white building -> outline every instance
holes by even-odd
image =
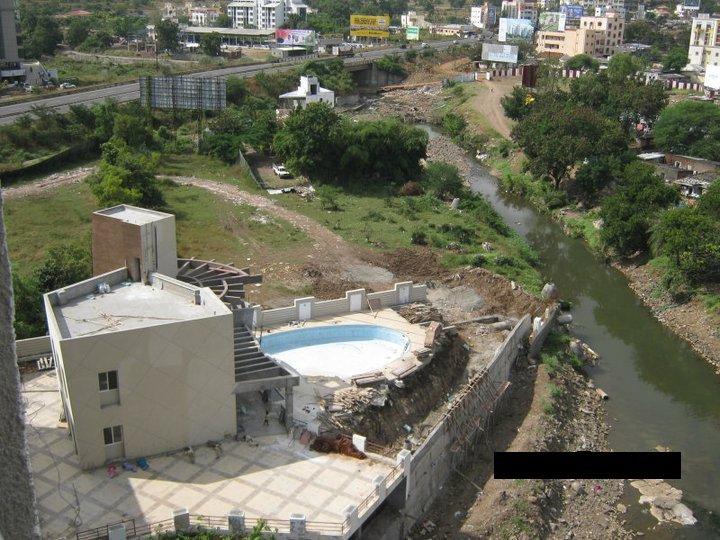
[[[489,2],[485,2],[482,6],[472,6],[470,14],[470,23],[474,26],[479,29],[491,28],[495,26],[497,21],[497,7]]]
[[[326,103],[333,107],[335,106],[335,96],[334,91],[320,87],[317,77],[313,76],[301,76],[300,81],[300,86],[294,91],[280,95],[279,98],[289,105],[285,108],[293,109],[304,108],[310,103]]]
[[[716,66],[720,65],[720,19],[716,18],[712,18],[707,14],[699,14],[698,17],[692,19],[692,26],[688,56],[690,65],[706,68],[706,66]]]
[[[202,6],[193,8],[190,13],[189,20],[191,25],[205,27],[212,26],[216,23],[218,18],[221,13],[219,9]]]
[[[282,26],[290,14],[296,14],[303,18],[310,12],[309,7],[300,0],[236,0],[227,5],[227,13],[232,22],[233,28],[243,28],[274,29]]]
[[[501,17],[509,18],[529,20],[536,24],[538,17],[538,6],[534,1],[512,0],[503,0],[501,6]]]
[[[401,14],[401,27],[405,28],[409,27],[428,28],[432,25],[428,22],[425,15],[421,13],[420,14],[413,10],[411,10],[405,14]]]

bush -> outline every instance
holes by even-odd
[[[398,56],[396,55],[385,55],[376,62],[377,68],[381,70],[389,73],[394,75],[403,76],[407,73],[405,69],[402,65]]]
[[[487,257],[483,254],[478,253],[478,254],[473,255],[473,256],[471,260],[471,265],[475,267],[482,267],[486,264],[487,260]]]
[[[431,162],[427,166],[422,179],[422,184],[425,191],[432,194],[440,200],[459,196],[465,190],[463,181],[456,166],[443,162]]]
[[[427,233],[421,229],[415,229],[411,234],[411,243],[415,245],[427,245],[428,241]]]
[[[316,195],[320,203],[320,205],[323,210],[334,211],[339,211],[341,207],[340,208],[339,198],[342,192],[340,189],[334,186],[326,185],[322,185],[317,188]]]
[[[420,183],[415,181],[409,181],[404,184],[400,187],[399,194],[402,196],[418,196],[424,193],[423,189]]]
[[[446,113],[442,119],[442,127],[444,131],[454,139],[461,137],[467,126],[467,123],[464,118],[454,113]]]

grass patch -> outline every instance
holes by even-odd
[[[604,245],[600,235],[600,229],[595,228],[594,223],[599,217],[597,209],[592,211],[568,215],[558,212],[557,216],[564,225],[566,231],[571,237],[580,238],[584,240],[594,252],[598,253],[602,251]]]
[[[542,353],[540,359],[542,364],[545,365],[549,375],[555,375],[560,368],[561,364],[561,360],[557,354]]]
[[[193,176],[204,179],[212,180],[235,185],[246,191],[260,192],[260,189],[242,167],[238,165],[229,165],[218,159],[207,155],[189,154],[184,155],[170,154],[163,157],[156,174],[171,176]]]
[[[715,315],[720,315],[720,294],[712,293],[703,293],[700,295],[707,310],[711,313]]]
[[[430,196],[398,197],[390,189],[367,189],[359,193],[343,190],[333,194],[333,209],[323,209],[323,199],[317,197],[312,200],[289,194],[279,195],[274,198],[279,204],[305,215],[325,225],[352,243],[384,251],[410,247],[414,242],[429,246],[440,254],[442,263],[449,268],[469,265],[481,266],[522,284],[526,290],[538,294],[543,283],[536,267],[537,257],[533,250],[516,235],[483,204],[463,199],[462,212],[451,210],[447,204]],[[493,250],[487,253],[481,247],[482,242],[491,242]]]
[[[310,244],[309,238],[292,224],[267,215],[248,205],[236,205],[197,187],[179,186],[166,182],[161,186],[168,206],[167,210],[176,215],[178,256],[218,260],[225,263],[230,262],[243,266],[247,258],[254,260],[275,255],[290,263],[302,260],[304,248]],[[41,261],[49,248],[75,239],[89,247],[91,235],[91,213],[100,208],[85,183],[58,188],[41,195],[7,200],[4,207],[9,251],[14,270],[26,275]]]

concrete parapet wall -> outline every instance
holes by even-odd
[[[529,357],[533,358],[537,356],[549,334],[555,326],[560,307],[556,306],[547,311],[546,310],[545,318],[538,321],[538,327],[535,331],[531,339],[528,355]]]
[[[254,318],[254,327],[265,327],[289,323],[289,322],[307,320],[315,318],[328,317],[354,312],[365,311],[390,307],[414,302],[425,301],[427,297],[427,287],[423,284],[414,284],[410,282],[401,282],[395,284],[391,290],[368,293],[363,289],[358,289],[347,291],[344,298],[320,301],[312,297],[299,298],[294,300],[293,306],[266,310],[255,308]],[[246,322],[252,319],[246,313],[243,317]]]
[[[50,336],[45,336],[25,339],[16,341],[16,349],[18,362],[29,361],[52,353]]]

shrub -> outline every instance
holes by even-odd
[[[409,181],[404,184],[400,187],[399,194],[402,196],[415,196],[422,195],[424,192],[422,187],[420,183],[415,181]]]
[[[422,181],[423,186],[427,192],[432,193],[436,198],[443,199],[459,196],[463,191],[464,187],[462,179],[456,166],[443,162],[431,162],[426,168]]]
[[[334,211],[340,210],[339,197],[341,194],[341,190],[335,186],[323,185],[317,188],[316,192],[320,205],[323,210]]]
[[[561,364],[560,360],[557,355],[544,353],[541,356],[541,363],[546,366],[547,370],[550,375],[554,375],[559,369]]]
[[[471,260],[471,265],[475,267],[483,267],[487,261],[487,257],[483,254],[478,253],[478,254],[473,255],[472,259]]]
[[[427,233],[421,229],[415,229],[411,234],[411,243],[415,245],[427,245],[428,241]]]
[[[454,139],[460,137],[467,127],[467,123],[463,117],[454,113],[446,113],[442,119],[442,129],[446,132]]]

